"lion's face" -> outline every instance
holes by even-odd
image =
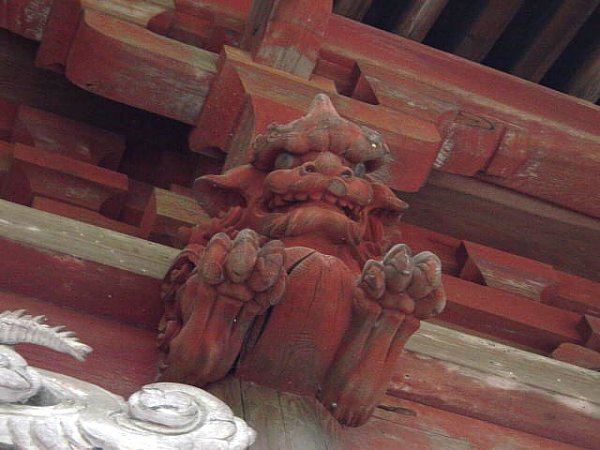
[[[266,236],[279,239],[293,236],[318,235],[338,244],[350,240],[355,243],[375,234],[373,228],[381,228],[381,222],[396,220],[407,206],[386,186],[377,180],[386,167],[389,151],[377,133],[349,122],[339,116],[327,98],[317,97],[308,115],[288,124],[271,126],[267,135],[259,136],[254,143],[251,164],[233,169],[222,175],[212,175],[199,178],[194,187],[199,201],[210,215],[225,214],[236,206],[239,227],[248,227]]]

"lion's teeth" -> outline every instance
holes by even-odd
[[[322,196],[322,194],[318,193],[311,193],[310,195],[310,199],[313,201],[317,201],[321,200]]]
[[[298,193],[295,195],[295,199],[301,201],[306,201],[308,198],[308,194],[306,193]]]
[[[349,205],[348,201],[343,199],[339,199],[338,202],[341,207],[348,207]]]

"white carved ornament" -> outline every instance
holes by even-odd
[[[33,317],[22,311],[0,313],[0,447],[31,450],[63,449],[67,450],[165,450],[169,449],[204,450],[243,450],[254,442],[256,434],[243,420],[235,416],[226,404],[212,395],[196,387],[175,383],[155,383],[143,387],[125,402],[122,398],[92,384],[67,376],[29,367],[26,362],[11,346],[20,343],[31,343],[41,345],[83,360],[92,349],[77,340],[73,333],[45,325],[43,316]]]

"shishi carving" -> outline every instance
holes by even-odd
[[[191,230],[188,245],[173,264],[163,283],[164,314],[160,326],[159,344],[164,356],[161,366],[161,379],[203,386],[234,372],[235,376],[286,391],[317,397],[341,423],[356,426],[367,420],[388,385],[399,353],[410,336],[418,329],[420,320],[442,312],[445,302],[439,258],[427,251],[414,256],[405,244],[392,245],[386,239],[386,227],[398,220],[407,206],[383,183],[391,154],[378,133],[340,118],[326,95],[316,96],[307,115],[286,125],[273,125],[253,143],[250,163],[233,169],[222,175],[207,175],[196,180],[194,190],[198,201],[214,219]]]

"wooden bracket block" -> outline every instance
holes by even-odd
[[[333,4],[333,0],[258,0],[253,3],[246,25],[246,29],[241,44],[241,48],[249,51],[256,62],[308,79],[313,72],[318,56],[318,52],[326,32],[328,20],[331,15]]]
[[[8,177],[12,165],[14,148],[12,144],[0,140],[0,193],[2,193],[4,188],[4,184]]]
[[[460,111],[451,119],[441,124],[443,140],[434,164],[433,168],[460,175],[473,176],[486,167],[498,147],[505,128],[499,123],[486,118],[469,113],[465,111]]]
[[[32,5],[30,0],[3,0],[0,4],[0,27],[5,28],[28,39],[39,41],[42,37],[53,0],[38,0]]]
[[[91,10],[84,12],[67,59],[66,75],[72,82],[93,93],[193,125],[200,111],[216,69],[216,55],[212,53],[167,39],[143,28]]]
[[[82,11],[81,0],[60,0],[58,1],[53,1],[48,17],[41,43],[37,53],[35,62],[36,66],[62,73],[65,67],[70,49],[78,27]]]
[[[3,197],[9,200],[30,206],[35,196],[46,197],[95,211],[110,218],[117,218],[121,209],[128,190],[128,180],[125,175],[50,152],[16,143],[14,153],[14,158],[6,184],[4,188]]]
[[[578,329],[582,336],[583,345],[593,350],[600,352],[600,318],[588,315],[584,315],[580,321],[578,325]]]
[[[443,281],[448,299],[446,308],[437,320],[456,325],[507,341],[546,352],[550,352],[563,342],[579,344],[584,342],[579,330],[581,315],[535,302],[523,297],[497,289],[473,283],[443,274]]]
[[[257,134],[264,133],[270,123],[285,123],[302,116],[312,100],[322,90],[312,82],[251,62],[247,53],[225,46],[220,62],[220,72],[211,89],[206,106],[199,117],[199,129],[190,136],[190,147],[196,152],[208,146],[218,147],[227,153],[231,148],[242,155],[230,157],[226,169],[247,161],[245,154],[252,140]],[[341,95],[332,95],[332,101],[341,115],[382,133],[395,158],[391,171],[390,185],[400,190],[417,191],[425,181],[439,147],[440,137],[435,124],[410,115],[401,113],[381,105],[372,105]],[[228,98],[225,108],[218,102]]]
[[[6,100],[0,99],[0,140],[10,140],[19,108],[19,105],[15,103]]]
[[[575,365],[593,370],[600,371],[600,353],[592,349],[569,343],[560,344],[550,355],[555,359]]]
[[[200,223],[208,221],[209,217],[204,213],[193,198],[170,191],[154,187],[148,208],[152,208],[154,212],[154,219],[152,223],[151,234],[151,240],[171,246],[181,247],[182,241],[182,236],[180,232],[180,227],[192,227]]]
[[[125,148],[125,141],[123,137],[111,132],[40,110],[23,105],[19,107],[12,135],[12,141],[51,151],[70,158],[79,160],[113,170],[117,170]]]
[[[503,178],[507,178],[516,174],[517,172],[526,161],[528,156],[529,136],[526,130],[511,124],[505,127],[499,144],[488,165],[485,169],[486,174]]]
[[[559,286],[555,295],[545,300],[546,303],[564,309],[593,316],[600,317],[600,284],[581,277],[561,272],[558,272]]]
[[[537,301],[548,302],[555,295],[559,284],[558,274],[550,265],[463,240],[461,251],[461,258],[464,262],[460,277],[465,279],[526,297]]]

